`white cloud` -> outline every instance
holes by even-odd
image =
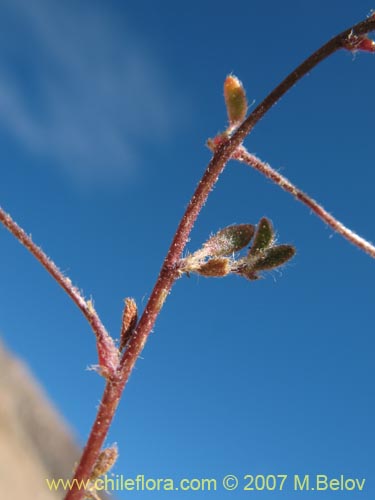
[[[37,157],[45,156],[82,181],[95,182],[117,181],[127,176],[142,160],[141,146],[157,140],[164,140],[173,129],[175,116],[169,103],[176,98],[167,79],[139,38],[124,27],[123,20],[119,21],[114,14],[104,9],[95,8],[92,2],[63,2],[56,0],[2,0],[0,11],[0,125],[12,134]]]

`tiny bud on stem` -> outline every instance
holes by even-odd
[[[131,337],[137,323],[138,315],[136,301],[132,298],[125,298],[125,306],[123,311],[119,350],[121,353],[126,346],[128,342]]]
[[[273,244],[274,240],[274,230],[271,221],[264,217],[260,219],[258,224],[253,244],[250,250],[249,255],[254,255],[260,252],[269,247]]]
[[[360,35],[350,34],[342,46],[347,50],[352,52],[361,51],[366,52],[375,53],[375,42],[366,35]]]
[[[116,461],[118,457],[118,451],[117,446],[112,446],[101,451],[92,472],[90,477],[90,481],[94,481],[101,476],[105,474],[112,468]]]
[[[243,248],[249,243],[254,234],[255,228],[252,224],[239,224],[235,225],[229,226],[221,230],[213,236],[203,245],[203,249],[207,255],[211,255],[217,257],[230,255],[241,250]]]
[[[225,80],[224,85],[224,95],[227,111],[230,126],[233,127],[240,125],[243,120],[245,119],[248,107],[247,102],[246,94],[242,84],[238,78],[233,75],[229,75]]]

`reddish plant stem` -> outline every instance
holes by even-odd
[[[271,107],[306,74],[321,62],[339,49],[348,46],[348,38],[352,39],[356,36],[365,35],[375,29],[375,16],[373,13],[370,17],[345,30],[326,43],[310,56],[283,80],[253,111],[238,129],[232,138],[231,146],[235,143],[232,153],[236,148],[252,130],[257,122],[264,116]]]
[[[108,360],[109,365],[107,368],[112,373],[116,368],[113,355],[115,347],[113,341],[107,332],[98,315],[92,306],[90,306],[82,296],[77,288],[72,283],[70,279],[63,275],[63,274],[56,265],[43,251],[40,247],[38,247],[19,225],[0,207],[0,221],[39,262],[65,291],[81,311],[89,323],[97,339],[98,349],[101,357],[104,361]]]
[[[292,195],[312,210],[321,220],[332,228],[336,232],[340,234],[350,242],[368,254],[375,259],[375,247],[369,242],[348,228],[325,210],[322,206],[293,184],[285,177],[276,171],[268,164],[263,162],[258,158],[247,151],[244,147],[239,147],[237,151],[233,154],[233,158],[245,163],[258,171],[271,180],[281,188]]]
[[[137,359],[141,352],[163,304],[173,285],[179,275],[178,266],[181,255],[197,217],[226,164],[236,150],[255,125],[276,102],[299,80],[309,71],[320,62],[342,47],[350,34],[359,35],[365,34],[375,29],[375,18],[372,16],[335,37],[323,46],[299,66],[268,95],[264,100],[249,116],[228,141],[218,147],[205,172],[192,198],[178,227],[149,300],[143,314],[123,356],[116,377],[108,381],[104,393],[102,402],[79,464],[73,477],[79,481],[88,479],[98,456],[109,428],[122,393]],[[67,493],[65,500],[80,500],[85,493],[76,487]]]
[[[87,481],[95,464],[108,431],[121,395],[136,361],[140,354],[165,300],[174,283],[179,276],[178,264],[182,252],[194,223],[210,192],[229,158],[228,154],[226,160],[220,158],[216,165],[213,157],[191,200],[181,221],[164,262],[158,278],[145,309],[135,331],[121,360],[117,376],[107,382],[103,396],[93,427],[74,476],[75,482],[71,490],[67,492],[65,500],[80,500],[85,492],[76,485]]]

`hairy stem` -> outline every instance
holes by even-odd
[[[363,35],[375,29],[375,17],[373,16],[343,32],[329,41],[300,65],[267,96],[254,110],[233,135],[230,139],[218,147],[194,193],[180,222],[149,300],[125,352],[121,360],[120,366],[115,376],[107,382],[102,401],[95,421],[79,464],[74,477],[79,481],[88,479],[97,458],[106,436],[123,390],[127,382],[138,357],[142,350],[164,302],[179,274],[178,269],[181,254],[187,242],[190,233],[199,214],[225,165],[255,125],[276,102],[299,80],[308,72],[319,63],[344,45],[350,35]],[[76,487],[67,493],[65,500],[79,500],[84,496],[84,492]]]
[[[293,184],[285,177],[272,168],[269,164],[262,162],[260,159],[246,151],[242,146],[234,153],[233,158],[245,163],[258,171],[271,180],[281,188],[293,195],[296,199],[300,201],[312,210],[319,218],[336,232],[340,234],[350,242],[374,258],[375,258],[375,247],[369,242],[348,228],[325,210],[322,206]]]
[[[62,273],[56,265],[43,251],[43,250],[34,243],[29,235],[0,207],[0,221],[39,262],[65,291],[81,311],[89,323],[97,339],[98,349],[102,358],[110,360],[113,359],[113,353],[114,347],[113,342],[92,305],[84,299],[77,288],[72,284],[71,280]],[[110,366],[107,368],[114,370],[117,366]]]

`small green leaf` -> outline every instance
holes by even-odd
[[[249,224],[241,224],[237,225],[229,226],[221,230],[209,239],[203,246],[205,253],[216,257],[230,255],[242,249],[249,243],[253,236],[255,229],[253,225]]]
[[[258,224],[253,244],[249,252],[249,256],[252,256],[258,253],[263,251],[268,248],[273,244],[274,240],[274,230],[271,221],[264,217],[260,219]]]
[[[290,245],[280,245],[264,250],[263,255],[259,256],[255,261],[252,267],[253,271],[270,270],[278,267],[284,264],[294,256],[296,251],[294,247]]]

